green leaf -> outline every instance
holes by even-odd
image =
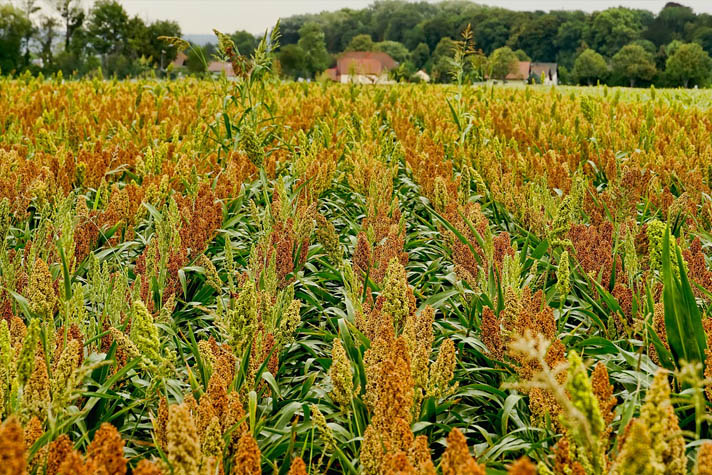
[[[702,325],[700,313],[693,293],[688,280],[680,251],[676,246],[676,264],[679,276],[675,272],[670,250],[670,229],[666,226],[663,242],[662,263],[664,313],[667,337],[675,365],[678,369],[683,361],[704,363],[706,346],[705,335]]]
[[[57,247],[60,255],[62,266],[63,277],[65,290],[65,300],[70,300],[72,295],[71,278],[64,250],[61,245],[58,244]]]

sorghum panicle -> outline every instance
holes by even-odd
[[[428,384],[428,395],[436,397],[438,399],[445,397],[452,393],[456,388],[456,386],[450,386],[450,382],[453,378],[456,361],[455,345],[452,340],[448,339],[444,341],[439,350],[437,359],[430,369],[430,376]]]
[[[23,429],[17,417],[11,416],[0,425],[0,454],[2,454],[2,464],[0,467],[0,472],[4,475],[13,475],[25,473],[26,463],[26,450]]]
[[[240,439],[238,443],[237,452],[235,456],[233,467],[233,473],[247,475],[261,475],[261,453],[255,440],[250,433],[245,433]]]
[[[161,354],[161,345],[158,330],[154,322],[153,316],[149,312],[145,305],[139,300],[134,302],[133,315],[129,337],[131,341],[137,349],[142,357],[144,367],[151,370],[155,370],[162,365],[163,361]]]
[[[523,456],[515,462],[508,468],[507,475],[537,475],[536,465],[527,457]]]
[[[30,306],[31,311],[41,317],[45,321],[52,318],[57,304],[57,296],[55,291],[52,277],[47,264],[44,260],[37,258],[32,268],[27,289],[27,296]]]
[[[124,452],[124,442],[116,428],[111,423],[103,423],[95,434],[93,439],[87,448],[86,453],[87,461],[93,463],[98,467],[102,467],[106,473],[121,475],[125,474],[127,461],[123,454]]]
[[[342,409],[346,409],[350,407],[354,389],[351,364],[347,354],[340,340],[335,338],[332,351],[332,364],[329,371],[329,375],[331,379],[332,389],[330,395],[333,400],[340,405]]]
[[[407,316],[411,313],[408,283],[405,268],[397,259],[394,258],[389,262],[383,284],[383,291],[381,297],[383,301],[381,311],[385,314],[390,316],[397,331],[402,328],[405,323]]]
[[[166,431],[166,455],[175,475],[193,475],[198,473],[200,467],[201,455],[200,438],[192,415],[188,404],[182,404],[169,406],[169,414]]]
[[[29,419],[32,415],[44,420],[47,416],[47,412],[50,402],[50,383],[46,364],[43,352],[36,353],[33,372],[24,387],[22,397],[22,403],[25,418]]]
[[[73,451],[73,445],[67,434],[62,434],[50,444],[47,465],[47,475],[58,475],[60,467],[64,461]]]
[[[712,443],[706,442],[700,446],[698,452],[694,471],[695,475],[712,475]]]
[[[442,457],[441,468],[443,475],[485,475],[485,471],[483,466],[478,464],[471,455],[467,445],[466,439],[459,429],[453,428],[447,438],[447,447]]]
[[[295,457],[291,465],[289,470],[288,475],[307,475],[307,471],[305,463],[301,457]]]

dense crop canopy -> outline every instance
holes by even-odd
[[[277,83],[268,78],[251,83],[255,68],[239,81],[117,81],[1,80],[0,86],[0,451],[7,473],[294,473],[517,473],[709,473],[712,381],[709,248],[712,243],[712,129],[707,92],[501,87],[363,86]]]

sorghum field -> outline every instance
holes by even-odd
[[[0,80],[0,473],[75,474],[419,473],[466,474],[654,474],[711,473],[712,340],[710,247],[712,243],[712,123],[707,92],[426,85],[367,86],[279,83],[258,54],[253,64],[234,63],[239,80],[121,81],[16,78]]]

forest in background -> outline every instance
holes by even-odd
[[[281,73],[288,78],[317,78],[343,51],[384,51],[400,63],[393,76],[406,81],[419,69],[427,71],[438,82],[450,82],[455,47],[467,25],[471,25],[473,52],[469,58],[469,80],[477,81],[487,74],[508,69],[518,60],[558,63],[561,82],[572,84],[596,84],[643,86],[707,86],[712,73],[712,15],[696,12],[684,5],[670,2],[658,14],[645,10],[619,7],[591,13],[579,11],[523,12],[487,6],[461,0],[436,3],[389,0],[376,2],[364,9],[348,9],[287,17],[281,21],[282,41],[278,56]],[[17,5],[0,4],[0,70],[5,73],[25,72],[51,74],[61,71],[65,77],[101,71],[104,76],[122,77],[171,73],[170,63],[178,52],[157,38],[161,36],[182,36],[180,26],[176,22],[159,20],[147,22],[137,16],[130,17],[119,1],[99,0],[88,9],[82,8],[77,0],[54,0],[48,3],[26,0]],[[194,45],[190,51],[185,73],[202,74],[206,66],[204,58],[212,58],[216,45]],[[236,31],[231,35],[241,54],[250,56],[260,38],[246,31]]]

